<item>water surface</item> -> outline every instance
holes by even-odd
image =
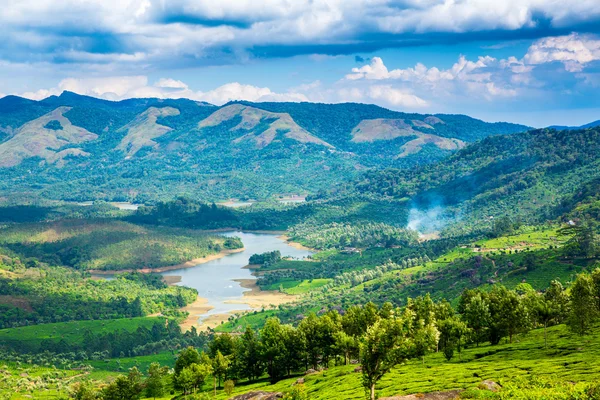
[[[232,311],[249,309],[248,304],[227,304],[226,301],[241,299],[244,291],[249,289],[242,288],[238,282],[233,281],[233,279],[255,279],[250,270],[242,267],[248,265],[250,256],[254,254],[270,251],[279,250],[283,256],[288,256],[301,259],[313,253],[311,251],[294,248],[275,234],[265,234],[238,232],[227,232],[222,235],[240,237],[245,247],[244,251],[227,255],[219,259],[213,260],[193,267],[167,271],[160,274],[180,276],[182,281],[177,284],[197,289],[200,297],[206,298],[209,305],[214,307],[209,313],[204,315],[220,314]]]

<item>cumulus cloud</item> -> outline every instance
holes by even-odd
[[[580,35],[575,32],[567,36],[553,37],[545,38],[537,41],[531,45],[523,59],[525,63],[536,65],[558,61],[563,63],[567,71],[572,72],[579,72],[583,70],[585,66],[591,62],[600,60],[600,40],[589,35]]]
[[[359,68],[353,68],[350,73],[345,76],[345,81],[373,80],[377,81],[392,80],[400,82],[406,85],[411,89],[433,91],[438,97],[443,94],[452,95],[468,93],[478,95],[488,99],[498,96],[517,96],[517,89],[504,87],[510,84],[503,81],[501,62],[492,57],[483,56],[474,61],[470,61],[461,55],[457,61],[450,69],[429,68],[420,62],[413,67],[389,70],[380,57],[373,57],[370,63]],[[371,87],[369,93],[376,94],[370,98],[385,99],[391,104],[415,107],[427,106],[427,101],[401,88],[394,88],[389,85],[377,85]]]
[[[309,101],[303,94],[293,92],[283,93],[277,93],[273,92],[267,87],[259,87],[241,84],[237,82],[233,82],[221,86],[207,92],[199,92],[198,97],[203,100],[211,103],[219,105],[235,100],[262,101]]]
[[[412,108],[425,107],[429,104],[424,100],[413,94],[404,90],[396,89],[389,85],[374,85],[369,88],[368,93],[369,98],[376,100],[382,100],[386,103],[398,107],[398,106]]]

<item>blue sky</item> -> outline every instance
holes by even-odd
[[[463,113],[490,121],[507,120],[541,127],[553,124],[580,125],[600,118],[600,0],[247,0],[4,0],[0,15],[0,95],[16,94],[37,100],[66,90],[109,99],[137,97],[184,97],[221,104],[231,100],[274,101],[357,102],[372,103],[396,110],[425,113]]]

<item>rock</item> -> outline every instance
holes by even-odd
[[[231,400],[274,400],[283,398],[283,394],[279,392],[254,391],[253,391],[245,394],[241,395],[231,398]]]
[[[350,360],[350,364],[359,364],[359,361],[357,360],[352,359],[354,360]]]
[[[358,372],[362,372],[362,366],[357,366],[353,371],[353,372],[358,373]]]
[[[21,372],[20,377],[28,377],[29,376],[28,373],[22,373]]]
[[[303,378],[298,378],[295,383],[295,385],[302,384],[306,383],[305,382],[305,379]]]
[[[307,375],[316,373],[317,371],[313,369],[308,369],[305,373],[304,375]]]
[[[479,388],[489,390],[495,392],[496,392],[501,389],[501,386],[497,383],[493,381],[489,380],[485,380],[479,384]]]
[[[459,396],[462,391],[460,390],[454,390],[450,391],[440,392],[436,392],[421,394],[414,394],[403,396],[383,397],[379,400],[450,400],[459,399]]]

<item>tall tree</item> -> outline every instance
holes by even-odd
[[[236,357],[239,361],[240,365],[240,372],[241,376],[251,381],[260,377],[264,370],[261,358],[261,351],[259,338],[251,327],[247,327],[245,332],[241,337]]]
[[[592,326],[598,318],[598,310],[595,306],[595,288],[593,278],[588,274],[583,273],[578,275],[570,290],[570,312],[567,320],[567,324],[572,331],[580,335],[584,335],[589,332]]]
[[[360,344],[360,358],[362,369],[362,379],[363,385],[369,392],[370,400],[376,400],[375,387],[377,382],[393,367],[406,358],[410,357],[414,352],[414,343],[411,336],[409,327],[410,323],[402,318],[395,317],[387,319],[380,319],[368,329]]]
[[[150,365],[148,372],[148,376],[145,382],[146,394],[147,397],[153,397],[151,398],[161,397],[164,393],[164,378],[168,372],[168,367],[161,367],[158,362],[155,362]]]

